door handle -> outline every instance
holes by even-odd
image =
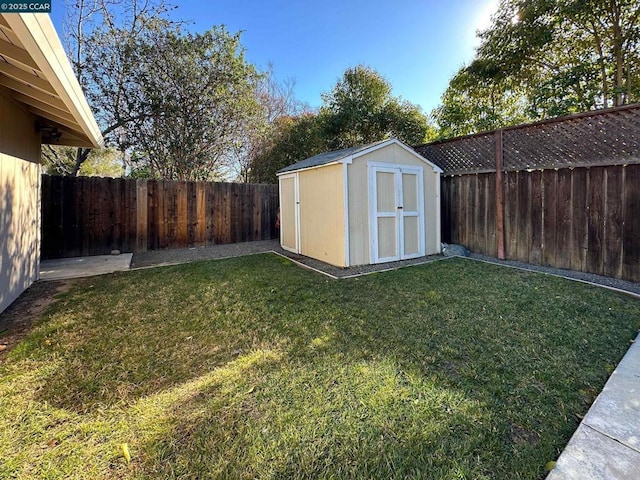
[[[401,210],[404,208],[402,206],[398,206],[397,209]]]

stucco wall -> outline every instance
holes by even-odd
[[[345,266],[345,224],[343,170],[343,165],[338,164],[303,171],[299,171],[300,233],[300,253],[336,266]]]
[[[0,93],[0,313],[37,279],[39,266],[40,205],[40,135],[36,132],[34,118],[19,106]]]
[[[398,145],[393,144],[364,155],[355,159],[348,169],[349,213],[350,265],[370,264],[370,251],[368,189],[368,175],[367,162],[374,162],[423,167],[424,201],[425,242],[425,254],[427,255],[439,253],[440,240],[439,236],[438,213],[440,208],[439,197],[439,183],[437,173],[428,165]]]

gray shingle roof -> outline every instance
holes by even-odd
[[[389,139],[369,144],[349,148],[340,150],[322,153],[285,167],[277,171],[277,174],[300,170],[306,168],[315,167],[339,161],[350,156],[379,144],[389,141]]]

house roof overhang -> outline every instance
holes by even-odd
[[[37,124],[42,134],[42,143],[96,148],[103,145],[102,135],[73,71],[60,40],[48,14],[42,13],[0,13],[0,92],[21,104],[37,118]]]

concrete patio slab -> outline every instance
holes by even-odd
[[[133,253],[126,253],[125,254],[67,258],[42,261],[40,265],[40,280],[48,281],[92,276],[116,272],[117,271],[129,270]]]
[[[558,459],[556,467],[548,476],[546,480],[577,480],[581,479],[604,480],[628,480],[640,478],[640,334],[615,370]]]

